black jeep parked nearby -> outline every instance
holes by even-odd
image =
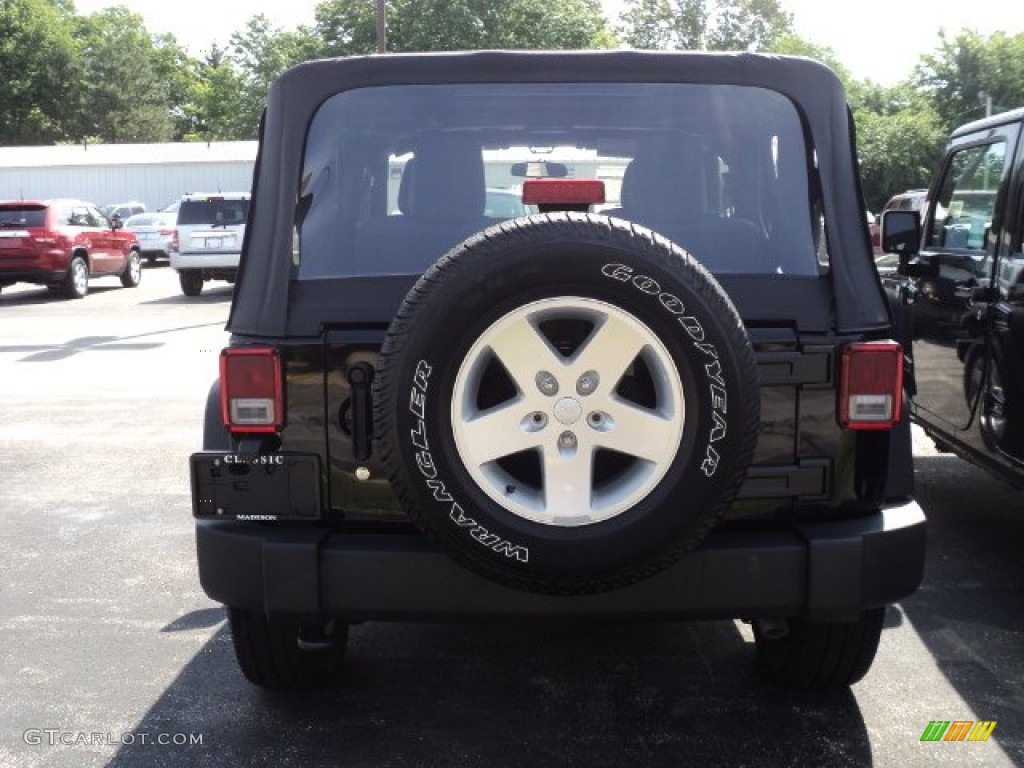
[[[912,416],[942,449],[951,451],[1019,487],[1024,486],[1024,205],[1024,108],[961,126],[951,134],[944,158],[920,211],[889,211],[883,217],[883,249],[897,256],[899,264],[886,282],[901,299],[907,333],[912,336],[916,389],[912,399]]]
[[[247,231],[219,379],[209,395],[203,450],[190,458],[200,577],[207,595],[227,605],[239,664],[251,682],[271,688],[308,688],[335,680],[351,623],[364,621],[555,618],[739,618],[751,621],[764,671],[778,683],[812,691],[848,686],[867,673],[879,642],[885,605],[914,592],[924,569],[925,521],[912,496],[912,462],[904,386],[904,357],[872,258],[845,95],[834,73],[810,60],[750,54],[603,52],[482,52],[368,57],[303,63],[284,74],[269,92]],[[540,213],[504,220],[485,200],[511,193]]]

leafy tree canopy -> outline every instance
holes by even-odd
[[[792,14],[784,11],[779,0],[628,0],[628,8],[622,18],[618,32],[630,47],[645,49],[712,50],[764,50],[792,33]]]
[[[616,42],[606,23],[598,0],[391,0],[387,12],[387,50],[395,52],[494,49],[559,49],[609,47]],[[315,29],[324,55],[347,55],[373,53],[376,49],[375,0],[326,0],[317,6]]]
[[[195,59],[170,35],[150,35],[139,16],[121,5],[87,16],[77,14],[72,0],[0,0],[0,111],[0,145],[41,144],[89,139],[103,142],[255,139],[267,91],[274,78],[296,62],[313,58],[372,53],[376,48],[375,0],[321,0],[312,27],[285,31],[258,14],[243,24],[223,47],[215,45]],[[777,0],[626,0],[626,10],[612,30],[597,0],[388,0],[388,50],[401,51],[498,48],[593,48],[627,46],[646,49],[755,50],[809,56],[830,65],[845,85],[855,122],[867,206],[877,210],[892,193],[928,184],[949,130],[969,120],[1024,104],[1024,34],[940,33],[935,50],[923,56],[909,81],[891,88],[854,78],[830,50],[794,34],[792,17]]]
[[[160,75],[157,64],[157,51],[141,17],[121,5],[78,19],[77,32],[79,64],[82,74],[79,86],[78,113],[73,138],[91,137],[107,143],[168,141],[172,138],[174,126],[171,116],[169,85]]]
[[[73,18],[54,0],[3,0],[0,4],[0,93],[0,145],[51,143],[64,137],[62,124],[66,106],[65,97],[69,86],[76,85],[79,77],[75,69],[75,45],[73,37]]]
[[[944,32],[940,32],[938,46],[933,52],[922,57],[911,79],[912,84],[927,94],[947,131],[965,122],[985,116],[990,99],[993,112],[1005,111],[1024,104],[1024,33],[1010,36],[1000,31],[986,38],[973,31],[963,31],[951,38]]]

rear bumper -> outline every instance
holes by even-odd
[[[59,283],[66,278],[67,270],[56,270],[41,268],[28,268],[10,269],[0,266],[0,285],[6,285],[19,282],[39,284],[52,284]]]
[[[892,603],[912,593],[920,583],[924,569],[926,526],[921,508],[911,501],[856,520],[811,524],[776,532],[716,532],[699,548],[659,575],[623,589],[594,595],[565,597],[531,594],[492,583],[469,572],[415,534],[331,534],[315,526],[282,528],[233,522],[197,520],[198,558],[201,584],[210,597],[225,604],[283,619],[333,616],[348,621],[371,620],[434,620],[506,617],[612,616],[658,618],[735,618],[802,617],[815,620],[851,618],[864,609]]]
[[[171,267],[178,270],[187,269],[212,270],[237,270],[240,259],[240,252],[171,252],[170,257],[170,263]]]

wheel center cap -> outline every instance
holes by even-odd
[[[570,397],[564,397],[557,402],[554,407],[554,417],[561,423],[565,425],[570,425],[579,420],[582,415],[582,407],[578,401]]]

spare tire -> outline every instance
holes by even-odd
[[[400,500],[418,527],[460,563],[489,579],[524,590],[560,594],[594,593],[628,584],[659,572],[701,541],[734,498],[752,455],[759,424],[760,395],[753,351],[737,311],[712,275],[680,247],[640,226],[598,215],[567,213],[539,215],[503,223],[471,237],[440,259],[410,290],[387,332],[375,379],[375,437]]]

